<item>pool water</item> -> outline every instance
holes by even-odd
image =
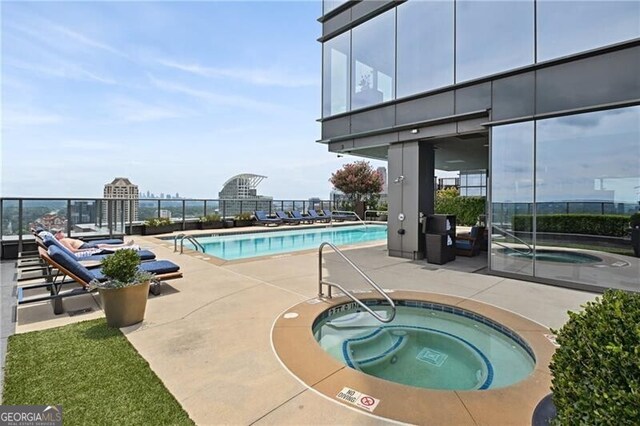
[[[223,236],[198,237],[197,241],[201,243],[205,249],[205,253],[217,257],[227,260],[232,260],[286,253],[317,248],[322,242],[327,241],[339,246],[376,241],[387,241],[387,225],[356,225],[354,226],[347,226],[320,228],[311,228],[295,230],[264,232]],[[185,242],[185,246],[194,248],[192,244]]]
[[[505,387],[525,379],[536,368],[532,351],[524,341],[514,333],[489,319],[458,308],[422,302],[400,302],[395,319],[390,323],[381,323],[365,312],[361,312],[355,304],[347,304],[324,313],[313,327],[315,338],[329,354],[350,367],[380,378],[402,384],[430,389],[453,390],[481,390]],[[389,315],[389,306],[379,305],[370,307],[383,315]]]
[[[536,260],[560,263],[580,264],[584,264],[601,262],[603,259],[596,256],[580,252],[559,250],[545,249],[539,249],[531,253],[522,252],[509,249],[501,249],[500,251],[508,256],[518,258],[531,259],[535,257]]]

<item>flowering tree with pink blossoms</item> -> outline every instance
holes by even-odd
[[[330,181],[335,188],[347,195],[352,202],[357,202],[366,200],[368,204],[376,203],[383,186],[383,177],[366,161],[362,160],[347,164],[332,174]]]

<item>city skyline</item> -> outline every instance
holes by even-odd
[[[278,199],[303,199],[330,194],[330,173],[359,158],[330,154],[324,145],[318,144],[320,108],[320,25],[308,25],[321,13],[320,1],[300,2],[218,2],[168,3],[72,2],[67,3],[3,2],[2,25],[3,144],[0,192],[2,196],[53,197],[98,197],[105,182],[116,176],[126,176],[146,191],[179,193],[195,198],[214,198],[228,177],[245,172],[268,176],[260,190]],[[372,161],[374,167],[385,166],[386,162]]]

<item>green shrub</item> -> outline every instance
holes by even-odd
[[[485,197],[459,197],[457,188],[447,188],[449,189],[440,190],[436,192],[435,213],[440,214],[451,214],[456,216],[456,222],[458,225],[471,226],[475,225],[479,216],[485,213]]]
[[[640,227],[640,212],[639,212],[632,215],[631,214],[630,221],[630,226],[633,228]]]
[[[155,218],[145,221],[145,225],[152,227],[157,227],[171,224],[171,219],[169,218]]]
[[[211,215],[207,215],[200,218],[200,221],[203,222],[207,223],[208,222],[220,222],[222,219],[221,215],[217,214],[209,214]]]
[[[120,249],[105,258],[102,262],[101,268],[103,273],[109,280],[103,283],[93,283],[96,287],[113,288],[125,287],[149,280],[153,276],[145,272],[139,272],[138,267],[140,263],[140,258],[134,249]]]
[[[636,425],[640,423],[640,294],[623,292],[619,290],[608,290],[602,297],[586,304],[584,311],[579,313],[569,312],[569,321],[557,332],[557,341],[560,346],[552,357],[550,368],[553,375],[552,382],[553,401],[557,409],[556,424],[569,425],[601,424],[606,425]]]
[[[234,216],[235,220],[249,221],[252,220],[252,214],[247,212],[243,212],[236,215]]]
[[[626,235],[629,220],[627,216],[617,215],[570,214],[549,214],[547,215],[538,215],[536,226],[537,232],[542,232],[572,234],[595,235],[622,237]],[[533,228],[533,215],[515,215],[513,221],[513,226],[515,231],[532,232]]]

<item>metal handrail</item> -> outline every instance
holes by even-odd
[[[324,295],[322,286],[325,285],[328,287],[328,292],[327,297],[332,299],[332,287],[336,287],[357,304],[379,321],[385,323],[389,323],[395,318],[396,312],[396,306],[392,299],[370,278],[333,244],[328,242],[322,242],[319,247],[319,288],[318,297],[323,297]],[[346,262],[350,266],[376,291],[385,298],[391,308],[391,315],[387,318],[383,318],[368,307],[363,302],[342,286],[339,284],[323,280],[322,267],[322,262],[323,248],[327,245]]]
[[[494,224],[491,226],[506,235],[520,242],[526,246],[528,250],[525,252],[519,250],[511,246],[508,246],[499,242],[492,240],[492,243],[513,251],[517,252],[524,255],[529,255],[533,253],[533,247],[525,241],[521,239],[514,234]]]
[[[174,252],[178,251],[177,247],[176,246],[176,242],[179,236],[180,238],[180,253],[181,255],[184,251],[184,240],[186,240],[193,244],[196,249],[197,252],[199,248],[204,254],[204,246],[197,240],[190,235],[182,234],[177,234],[173,240],[174,241],[173,250]]]
[[[355,216],[358,221],[362,223],[365,228],[366,228],[366,222],[361,218],[359,216],[356,212],[352,211],[346,211],[334,210],[332,211],[332,215],[333,217],[333,213],[344,214],[349,214]],[[330,223],[332,225],[334,220],[332,216]]]

